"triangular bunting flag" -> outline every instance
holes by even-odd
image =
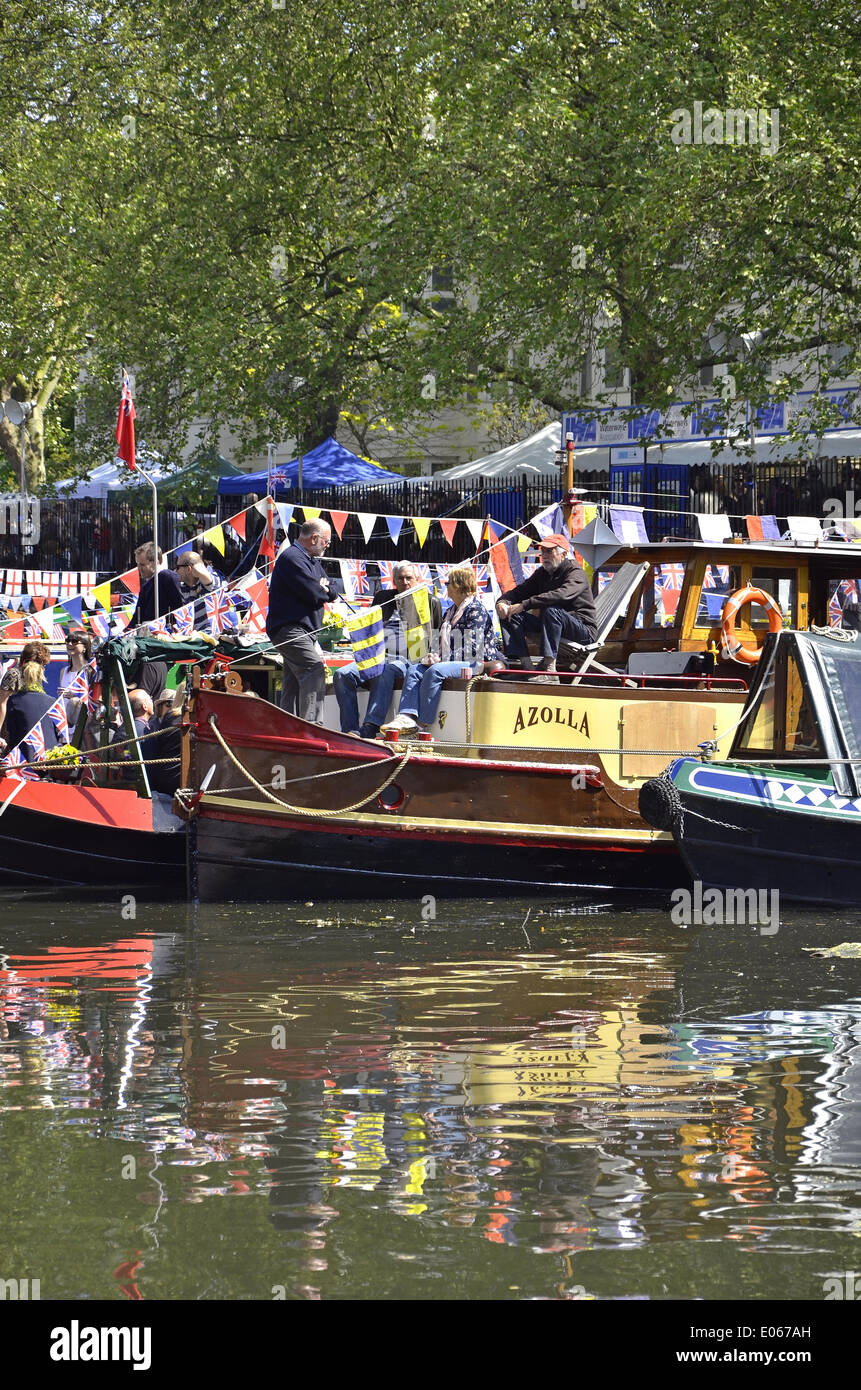
[[[294,509],[294,504],[275,503],[275,505],[282,528],[286,535],[289,525],[292,520]]]
[[[386,521],[392,542],[397,546],[403,523],[403,518],[399,516],[386,516]]]
[[[259,545],[258,556],[265,556],[274,561],[275,557],[274,530],[274,518],[271,501],[268,497],[263,504],[265,509],[263,514],[266,518],[266,525]],[[261,504],[254,504],[259,508]]]
[[[306,522],[320,518],[322,508],[304,506],[300,509],[304,512],[304,518]]]
[[[414,525],[420,548],[423,547],[426,540],[431,522],[431,518],[416,517],[413,515],[410,519]]]
[[[44,633],[46,637],[50,639],[52,635],[54,625],[53,608],[45,608],[35,615],[35,620]]]
[[[225,555],[225,543],[223,527],[219,524],[203,532],[203,539],[213,546],[218,550],[221,555]]]
[[[91,591],[91,597],[97,603],[106,611],[110,611],[111,605],[111,581],[106,581],[93,587]]]
[[[140,591],[140,572],[136,566],[130,570],[116,577],[134,594],[138,595]]]
[[[330,509],[329,516],[339,538],[342,538],[343,528],[349,516],[349,512],[334,511]]]
[[[450,547],[453,545],[453,537],[460,518],[439,518],[439,524],[442,530],[446,540]]]
[[[246,512],[242,511],[227,519],[226,524],[230,525],[239,537],[244,540],[246,537]]]
[[[532,543],[531,538],[521,533],[519,533],[517,539],[517,545],[520,552],[525,553],[529,548]]]
[[[369,541],[377,519],[377,514],[356,513],[356,517],[362,531],[366,545]]]
[[[83,622],[83,600],[80,596],[75,598],[69,599],[61,601],[61,607],[74,622]]]
[[[484,522],[480,519],[462,518],[469,531],[474,543],[477,547],[480,545],[484,528]]]
[[[266,579],[262,578],[246,588],[245,592],[252,601],[265,614],[268,610],[269,601],[268,592],[268,584]]]

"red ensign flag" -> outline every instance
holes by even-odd
[[[117,451],[118,456],[126,462],[131,469],[135,469],[135,444],[134,421],[136,416],[128,374],[123,369],[122,380],[122,392],[116,429]]]

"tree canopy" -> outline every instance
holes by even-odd
[[[850,0],[794,0],[774,11],[709,0],[693,8],[666,0],[613,0],[581,7],[555,0],[403,0],[397,7],[366,0],[240,4],[235,0],[138,0],[124,4],[63,0],[47,8],[10,0],[0,21],[0,55],[10,79],[0,91],[0,284],[0,395],[34,400],[27,479],[36,488],[49,468],[73,471],[110,449],[121,363],[135,372],[139,433],[177,458],[194,425],[206,421],[203,444],[229,423],[249,454],[273,437],[297,436],[309,448],[348,418],[363,442],[376,424],[397,425],[463,399],[552,411],[575,407],[592,393],[580,370],[597,348],[630,371],[633,400],[652,407],[689,395],[703,366],[734,361],[737,390],[757,403],[800,384],[800,374],[775,383],[768,364],[796,356],[821,384],[859,370],[859,37]],[[679,140],[680,112],[695,113],[707,134],[727,112],[765,114],[754,141]],[[452,275],[454,300],[428,295],[432,267]],[[14,427],[0,421],[0,448],[12,468],[21,442]],[[755,350],[744,351],[742,334],[759,334]]]

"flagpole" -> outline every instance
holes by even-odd
[[[151,485],[153,496],[153,544],[155,568],[153,581],[154,585],[154,620],[159,619],[159,600],[158,579],[159,575],[158,544],[158,501],[157,486],[155,482],[135,460],[135,470]]]

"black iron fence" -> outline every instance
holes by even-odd
[[[774,514],[783,530],[787,515],[848,515],[861,514],[861,458],[849,456],[757,465],[755,482],[750,464],[662,465],[615,467],[608,472],[575,472],[574,481],[585,499],[598,502],[603,516],[614,502],[643,507],[650,538],[696,536],[696,512],[728,513],[735,531],[743,535],[745,514]],[[468,527],[457,526],[451,546],[435,525],[422,546],[409,517],[492,519],[516,529],[562,496],[555,477],[516,480],[414,481],[377,487],[349,486],[284,493],[284,502],[347,513],[340,538],[333,527],[332,557],[403,558],[455,563],[473,556],[477,547]],[[0,535],[0,568],[34,568],[119,573],[132,567],[135,546],[152,537],[151,513],[114,499],[41,500],[40,535],[37,546],[25,548],[19,535]],[[242,509],[251,498],[214,497],[211,511],[193,512],[167,506],[159,511],[159,540],[167,551]],[[355,513],[378,517],[367,544]],[[393,545],[386,517],[405,517],[397,546]],[[263,524],[252,515],[250,533]]]

